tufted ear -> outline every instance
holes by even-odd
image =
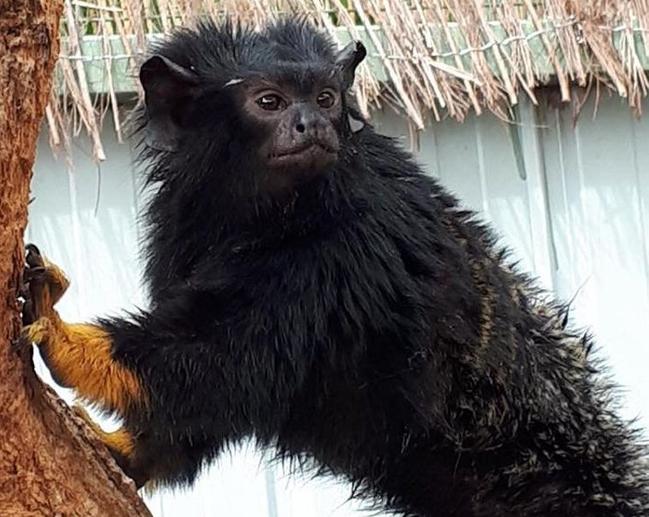
[[[145,128],[145,142],[154,149],[173,152],[177,150],[180,136],[179,126],[183,110],[197,93],[198,77],[193,71],[187,69],[160,55],[155,55],[149,59],[141,66],[139,75],[140,81],[144,89],[147,121]]]
[[[367,53],[365,46],[359,41],[352,41],[340,51],[336,57],[336,65],[339,69],[342,75],[343,81],[343,90],[351,87],[354,81],[356,67],[364,60]]]

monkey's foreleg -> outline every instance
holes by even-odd
[[[27,244],[26,268],[23,273],[23,282],[22,295],[26,298],[23,307],[23,323],[27,325],[32,323],[41,317],[49,317],[54,311],[54,306],[66,291],[70,283],[64,272],[56,265],[46,259],[35,245]]]
[[[61,297],[70,284],[62,270],[44,258],[35,246],[29,245],[26,270],[24,275],[26,299],[24,310],[24,320],[33,322],[22,330],[22,341],[36,344],[55,381],[65,387],[73,388],[80,397],[122,417],[131,411],[141,411],[147,408],[147,395],[137,375],[112,357],[112,342],[110,336],[101,326],[89,324],[68,324],[63,322],[53,306]],[[123,470],[140,486],[146,481],[146,477],[136,466],[136,438],[125,427],[110,434],[104,431],[92,421],[84,411],[77,409],[107,447]]]
[[[90,324],[70,324],[63,322],[54,307],[69,286],[69,281],[61,269],[44,258],[36,246],[27,245],[27,266],[24,277],[28,285],[28,302],[31,315],[37,319],[23,330],[23,339],[38,346],[45,362],[57,382],[64,387],[74,388],[81,397],[106,409],[124,416],[129,409],[146,406],[146,395],[136,373],[114,360],[112,353],[113,344],[109,335],[101,326]]]
[[[106,331],[100,326],[89,324],[67,324],[53,311],[49,317],[42,317],[32,324],[23,329],[23,339],[38,346],[44,361],[50,370],[55,381],[65,387],[73,388],[81,398],[123,416],[130,410],[147,407],[147,396],[138,377],[132,370],[114,360],[112,356],[112,342]]]

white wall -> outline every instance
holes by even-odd
[[[618,99],[605,99],[595,120],[590,119],[588,106],[574,128],[570,111],[541,110],[539,115],[526,103],[519,110],[519,124],[507,126],[489,116],[471,117],[462,125],[447,120],[419,136],[419,159],[431,173],[492,222],[521,260],[522,267],[537,274],[543,284],[565,300],[574,297],[574,321],[592,329],[620,384],[626,388],[625,415],[649,417],[649,402],[645,396],[649,383],[644,371],[649,359],[645,336],[649,335],[649,268],[647,250],[649,239],[649,119],[635,120]],[[141,205],[129,146],[117,144],[110,129],[104,135],[108,160],[98,167],[91,161],[88,143],[82,139],[75,141],[72,170],[68,170],[65,160],[54,158],[42,134],[35,171],[28,238],[65,269],[74,282],[58,308],[66,320],[84,320],[97,315],[113,314],[144,303],[139,281],[137,212]],[[345,503],[349,490],[334,483],[289,477],[278,467],[266,467],[258,452],[243,448],[222,459],[204,475],[192,491],[173,494],[164,492],[147,499],[155,516],[304,517],[341,517],[357,515],[362,503]],[[395,114],[376,115],[374,122],[380,131],[395,135],[408,135],[406,122]]]

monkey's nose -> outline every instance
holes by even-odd
[[[312,136],[317,133],[322,124],[322,120],[318,113],[315,113],[307,104],[297,104],[291,123],[291,132],[298,138],[302,138]]]

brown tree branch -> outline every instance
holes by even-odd
[[[21,328],[20,309],[17,297],[24,261],[23,238],[27,217],[29,190],[37,138],[52,84],[52,74],[59,51],[58,31],[62,5],[58,0],[0,0],[0,437],[0,515],[12,517],[54,515],[77,516],[145,516],[150,514],[129,479],[125,477],[88,425],[35,376],[30,349],[15,346]]]

